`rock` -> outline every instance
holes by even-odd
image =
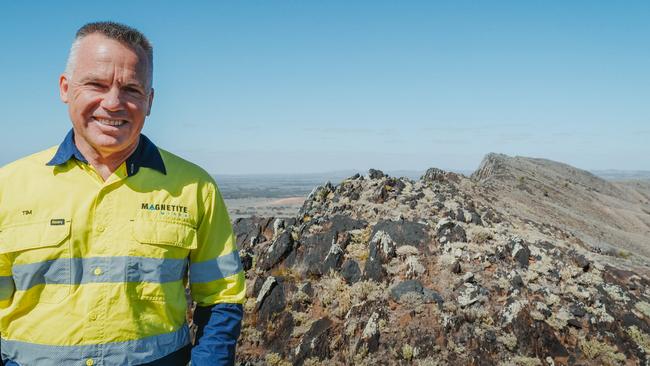
[[[311,283],[309,282],[304,282],[299,286],[298,290],[304,293],[310,297],[313,297],[314,295],[314,291]]]
[[[272,235],[272,230],[269,226],[273,218],[267,218],[251,217],[249,218],[239,218],[233,221],[233,231],[237,239],[237,247],[240,249],[247,248],[261,242],[268,240]]]
[[[258,295],[256,303],[258,318],[258,327],[263,327],[264,322],[272,321],[276,315],[283,312],[286,306],[286,300],[283,285],[278,282],[275,278],[269,277],[262,288],[262,289]]]
[[[582,323],[576,319],[574,318],[572,318],[567,320],[567,325],[571,326],[575,328],[580,329],[582,328]]]
[[[573,256],[573,260],[576,265],[581,268],[585,272],[587,272],[590,268],[591,263],[590,262],[584,255],[582,255],[577,254]]]
[[[384,220],[378,222],[373,228],[372,233],[373,237],[377,232],[382,231],[386,233],[390,237],[397,247],[405,245],[409,245],[417,248],[421,251],[428,252],[427,247],[430,241],[431,241],[427,232],[427,226],[417,222],[405,220],[399,221]]]
[[[474,275],[472,272],[468,272],[464,274],[462,278],[462,282],[465,283],[470,282],[474,282]]]
[[[305,233],[301,239],[301,249],[296,256],[297,265],[303,274],[320,276],[331,268],[339,268],[341,257],[337,254],[330,255],[330,261],[327,265],[327,269],[323,268],[333,244],[337,243],[343,252],[349,238],[345,236],[347,231],[366,228],[367,224],[364,220],[356,220],[350,217],[341,215],[335,215],[328,220],[324,220],[320,225],[323,231],[312,234]],[[303,229],[307,232],[309,230]]]
[[[314,322],[309,329],[303,336],[297,349],[293,364],[295,365],[302,366],[306,359],[315,357],[321,360],[326,359],[330,357],[329,340],[329,333],[332,322],[329,318],[325,317]]]
[[[417,278],[423,274],[426,270],[424,266],[420,262],[417,256],[410,256],[405,259],[406,271],[406,277],[410,279]]]
[[[385,177],[385,175],[382,171],[374,169],[369,169],[368,173],[368,177],[371,179],[380,179]]]
[[[458,304],[462,307],[466,307],[471,305],[475,303],[480,300],[480,288],[472,283],[464,283],[463,287],[458,296],[457,299]]]
[[[284,311],[280,313],[274,321],[274,326],[270,328],[267,328],[267,332],[264,335],[264,342],[267,349],[278,354],[286,355],[288,352],[286,345],[290,338],[294,327],[294,319],[290,311]]]
[[[456,220],[464,222],[469,222],[471,218],[466,216],[464,211],[462,208],[458,208],[456,212]]]
[[[390,297],[396,302],[401,303],[402,297],[408,294],[415,294],[420,298],[422,302],[426,303],[430,303],[434,302],[441,306],[443,302],[442,298],[439,294],[434,291],[424,287],[420,281],[416,280],[407,280],[401,282],[394,286],[390,290]]]
[[[437,238],[441,243],[452,242],[467,242],[467,239],[465,231],[461,226],[448,219],[443,219],[438,222],[435,229]]]
[[[386,262],[395,256],[396,252],[396,248],[395,244],[389,235],[383,231],[377,231],[374,235],[372,239],[370,244],[375,244],[380,250],[381,256],[383,257],[383,261]]]
[[[527,245],[522,242],[516,242],[512,251],[514,259],[523,267],[528,267],[529,263],[529,258],[531,254],[530,250]]]
[[[253,254],[245,250],[241,250],[243,251],[240,251],[240,258],[244,271],[247,271],[251,269],[253,264]]]
[[[421,282],[417,280],[406,280],[408,281],[403,281],[393,287],[390,291],[390,296],[394,301],[398,302],[403,295],[407,293],[414,292],[418,294],[423,294],[423,287]]]
[[[377,282],[383,282],[385,279],[387,274],[382,264],[384,257],[381,255],[376,242],[371,242],[369,246],[369,254],[364,266],[363,279],[370,280]]]
[[[369,352],[374,352],[377,348],[379,344],[379,340],[380,332],[378,322],[379,318],[379,314],[377,312],[373,312],[368,321],[363,331],[361,339],[367,346]]]
[[[354,219],[346,215],[335,215],[328,221],[324,223],[324,226],[330,231],[337,233],[341,233],[347,231],[366,228],[367,222],[363,220]]]
[[[460,274],[461,272],[461,266],[459,261],[454,261],[454,262],[451,267],[451,272],[456,274]]]
[[[434,302],[438,304],[439,308],[442,308],[443,300],[442,296],[441,296],[436,292],[432,290],[425,287],[423,287],[423,299],[425,303],[434,303]]]
[[[361,278],[361,271],[357,262],[353,260],[346,260],[342,265],[341,270],[341,274],[348,284],[352,284],[358,282]]]
[[[264,300],[269,294],[273,288],[277,283],[276,278],[272,276],[268,276],[264,282],[262,282],[261,288],[257,291],[256,306],[259,308]]]
[[[569,309],[570,313],[575,316],[581,318],[585,316],[586,314],[586,312],[582,306],[578,305],[573,305],[569,307]]]
[[[471,223],[477,225],[482,226],[483,224],[483,223],[480,216],[476,212],[472,212],[471,215]]]
[[[511,283],[512,287],[516,289],[520,289],[524,287],[524,283],[520,275],[518,274],[512,277]]]
[[[267,250],[262,257],[258,263],[257,267],[264,271],[268,270],[277,264],[282,260],[286,258],[293,248],[293,239],[291,233],[286,231],[279,236]]]
[[[436,168],[429,168],[425,173],[420,179],[424,182],[430,182],[428,183],[438,182],[442,182],[445,180],[446,172],[440,169]]]
[[[278,218],[273,221],[273,236],[274,238],[278,236],[281,230],[282,230],[285,228],[285,224],[283,219]]]
[[[325,274],[332,270],[338,270],[339,266],[340,266],[343,259],[343,250],[337,243],[332,244],[323,264],[322,269],[322,273]]]
[[[527,310],[524,309],[519,312],[512,323],[512,331],[517,338],[518,344],[523,354],[532,355],[539,358],[543,358],[550,356],[554,358],[559,357],[568,357],[569,353],[559,340],[550,326],[546,322],[533,320]]]

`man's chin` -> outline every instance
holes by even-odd
[[[129,142],[107,136],[105,136],[100,139],[93,141],[92,147],[101,155],[106,155],[115,154],[127,151],[131,149],[133,144],[130,144]]]

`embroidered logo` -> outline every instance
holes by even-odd
[[[163,204],[143,203],[141,205],[141,209],[151,211],[157,212],[161,215],[168,215],[174,217],[189,218],[188,207],[180,205]]]

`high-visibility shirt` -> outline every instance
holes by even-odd
[[[204,170],[156,146],[143,135],[135,152],[105,182],[76,149],[73,157],[63,146],[74,142],[72,130],[62,144],[14,162],[0,169],[0,326],[2,358],[23,365],[137,365],[152,362],[183,348],[190,343],[186,314],[185,285],[189,281],[192,299],[200,306],[243,303],[245,290],[244,277],[227,211],[215,182]]]

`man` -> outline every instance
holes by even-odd
[[[71,48],[66,71],[60,78],[60,97],[68,106],[72,129],[60,145],[19,160],[0,169],[0,323],[2,360],[7,365],[187,365],[191,358],[192,366],[233,364],[236,341],[240,331],[245,288],[243,274],[226,208],[214,181],[204,170],[156,146],[140,132],[151,109],[154,93],[152,86],[152,46],[138,30],[116,23],[101,22],[84,25],[78,32]],[[191,346],[186,317],[185,283],[197,305],[193,318],[198,327],[195,342]]]

